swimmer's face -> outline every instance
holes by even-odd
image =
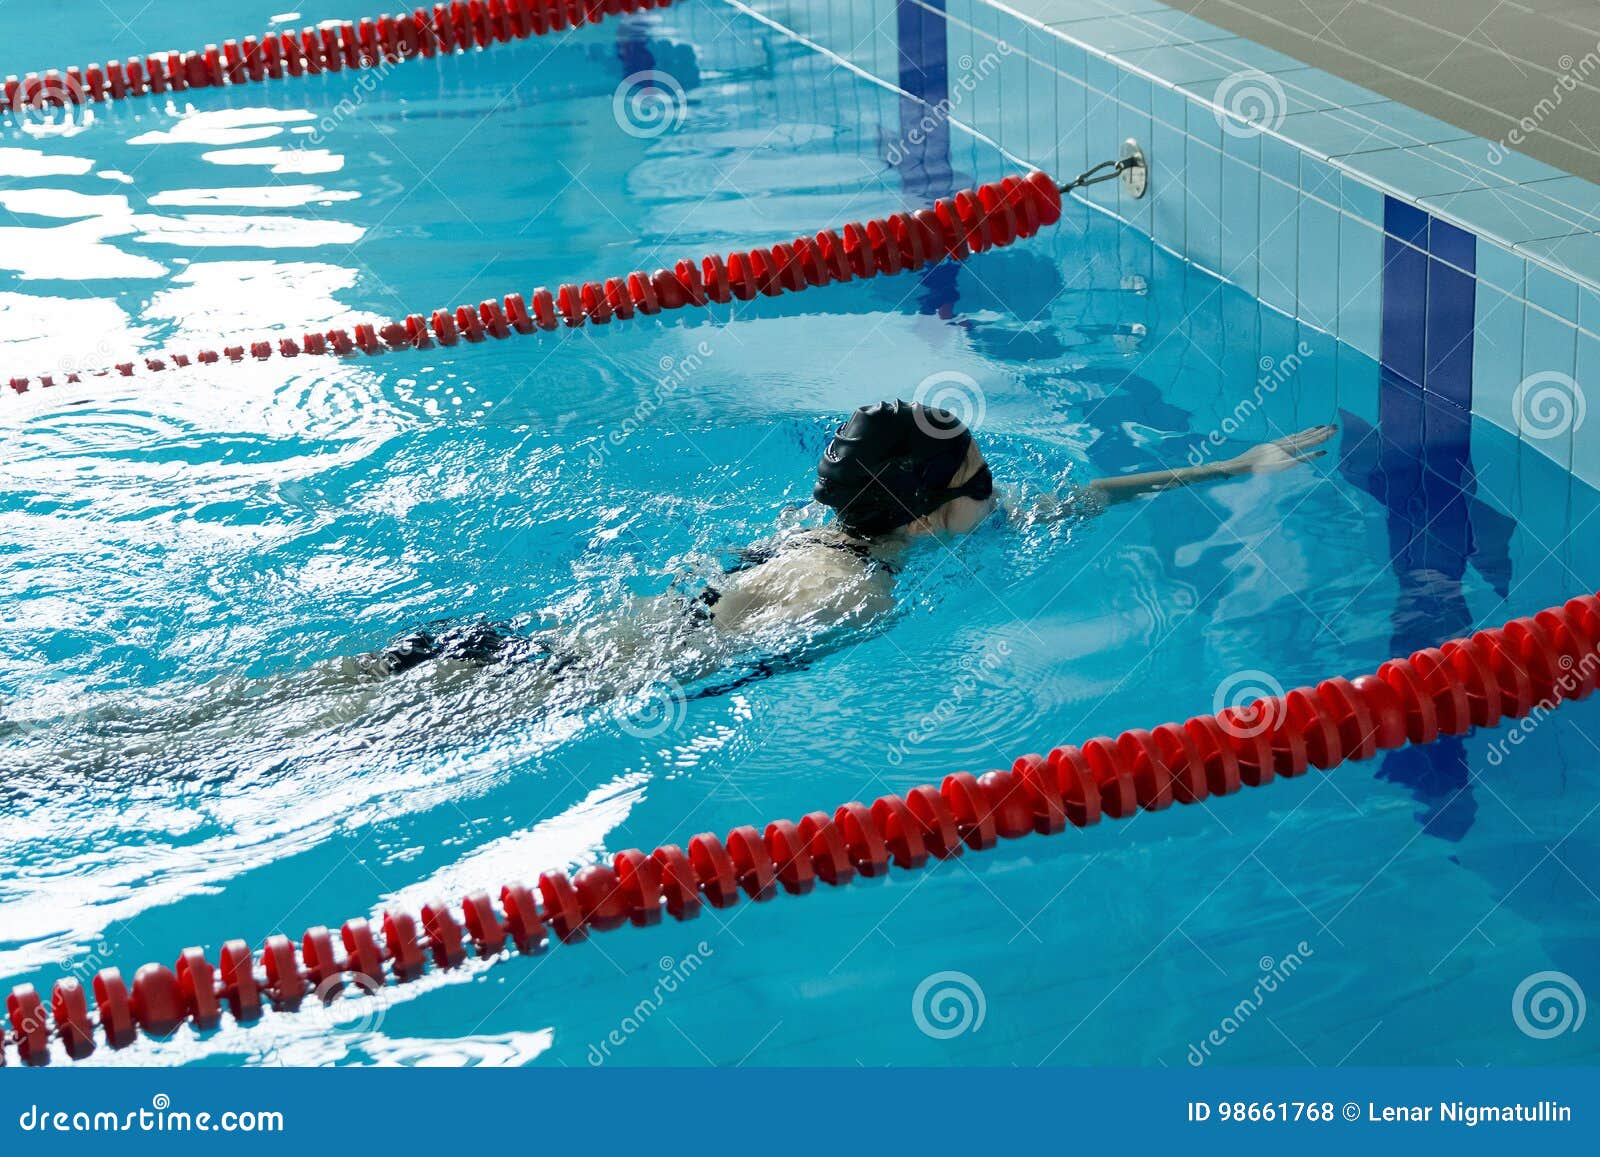
[[[992,491],[987,498],[979,499],[964,496],[953,499],[912,525],[912,533],[962,535],[974,530],[996,509],[996,499]],[[969,443],[965,459],[947,485],[951,488],[957,488],[972,480],[988,465],[974,440]]]

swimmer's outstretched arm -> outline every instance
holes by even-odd
[[[1312,427],[1294,434],[1258,445],[1233,458],[1197,465],[1095,479],[1088,488],[1109,504],[1145,495],[1218,479],[1281,471],[1323,456],[1327,451],[1313,449],[1331,438],[1337,431],[1337,426],[1329,424]]]

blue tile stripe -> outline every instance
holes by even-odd
[[[1472,408],[1473,360],[1476,301],[1476,237],[1394,197],[1386,197],[1380,361],[1386,371],[1429,395],[1437,396],[1469,412]]]

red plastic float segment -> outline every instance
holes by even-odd
[[[110,1047],[120,1049],[129,1046],[136,1037],[136,1028],[126,985],[119,970],[113,967],[100,970],[94,978],[93,987],[96,1007],[101,1028]]]
[[[616,876],[629,910],[629,917],[635,926],[646,926],[660,923],[664,898],[661,869],[655,859],[636,849],[629,849],[616,854],[613,864]]]
[[[922,841],[930,855],[942,859],[960,855],[964,846],[952,811],[940,792],[931,786],[923,785],[912,789],[906,795],[906,807],[919,826]]]
[[[1032,831],[1042,835],[1056,834],[1065,829],[1068,822],[1065,805],[1058,783],[1043,756],[1036,754],[1028,754],[1018,758],[1011,769],[1013,780],[1028,806],[1032,816]],[[929,791],[932,789],[920,788],[912,792]]]
[[[513,884],[503,887],[501,894],[501,905],[505,914],[504,927],[519,952],[525,954],[541,952],[547,947],[548,939],[544,922],[532,891],[524,885]]]
[[[363,976],[375,984],[380,985],[385,982],[384,955],[378,944],[369,922],[364,918],[356,918],[346,922],[341,929],[341,941],[347,954],[341,970]]]
[[[463,941],[463,931],[450,908],[442,902],[436,901],[424,906],[421,913],[424,932],[427,937],[435,966],[442,969],[452,969],[461,965],[467,956]]]
[[[988,770],[977,779],[989,802],[990,814],[994,822],[996,832],[1001,838],[1010,839],[1020,838],[1033,830],[1033,818],[1032,807],[1014,772],[1008,769]]]
[[[304,973],[313,990],[322,998],[329,999],[335,994],[336,985],[329,983],[345,971],[344,964],[335,951],[331,932],[326,926],[315,926],[305,932],[302,938],[301,957]]]
[[[688,845],[688,857],[695,878],[706,901],[716,908],[727,908],[737,903],[739,894],[738,877],[733,860],[722,841],[712,833],[702,833],[691,838]]]
[[[817,876],[806,843],[795,824],[787,820],[778,820],[768,824],[763,836],[778,879],[785,891],[797,895],[811,891]]]
[[[399,984],[414,979],[422,974],[425,966],[417,931],[416,920],[410,913],[398,910],[384,912],[382,927],[385,955],[389,961],[393,977]]]
[[[275,934],[267,939],[263,946],[262,957],[266,980],[264,988],[276,1009],[297,1009],[310,986],[302,972],[292,943],[285,935]]]
[[[146,1034],[153,1036],[168,1036],[187,1020],[187,1003],[177,977],[171,969],[158,964],[146,964],[138,969],[134,978],[131,995],[131,1010],[135,1021]]]
[[[467,933],[482,958],[492,957],[503,949],[507,941],[507,931],[496,914],[489,896],[484,891],[474,891],[463,900],[463,915]]]
[[[668,844],[656,848],[651,855],[659,870],[667,912],[677,920],[688,920],[698,915],[701,905],[699,887],[691,862],[680,846]]]
[[[776,868],[762,835],[753,826],[741,826],[729,832],[726,846],[734,867],[739,885],[752,899],[761,902],[771,899],[776,893]]]
[[[584,926],[597,931],[610,931],[629,921],[631,909],[616,872],[612,867],[595,863],[582,869],[571,879]]]
[[[11,1027],[11,1037],[24,1064],[30,1066],[41,1066],[49,1063],[49,1023],[46,1018],[42,1001],[32,984],[18,984],[7,997],[7,1012]]]
[[[852,867],[863,877],[874,877],[886,874],[889,861],[889,851],[882,832],[873,820],[870,810],[860,802],[849,802],[837,808],[834,815],[834,822],[847,850]]]
[[[553,870],[541,873],[538,880],[538,889],[544,913],[544,920],[563,942],[572,943],[585,938],[586,930],[577,893],[568,877],[562,872]]]
[[[249,1023],[259,1018],[262,1010],[259,989],[254,973],[252,953],[243,940],[233,940],[224,944],[219,956],[220,994],[229,1006],[233,1018],[240,1023]],[[95,1001],[99,1002],[99,989],[97,980]]]
[[[846,884],[854,878],[856,869],[838,825],[833,818],[822,812],[814,812],[802,817],[798,825],[798,835],[805,845],[813,863],[815,876],[834,887]]]
[[[1046,758],[1047,770],[1054,775],[1070,823],[1078,827],[1091,826],[1099,822],[1103,813],[1103,792],[1081,750],[1073,746],[1053,748]]]
[[[200,1030],[215,1028],[221,1019],[221,1010],[217,997],[214,968],[199,947],[190,947],[181,954],[174,969],[187,1018]]]
[[[901,797],[894,795],[887,795],[874,801],[870,811],[872,826],[878,831],[896,866],[906,870],[919,869],[925,865],[929,857],[919,824]]]
[[[92,1023],[88,1011],[86,994],[80,982],[72,978],[64,978],[53,984],[51,1000],[52,1016],[56,1034],[70,1059],[79,1061],[93,1052],[95,1046]]]

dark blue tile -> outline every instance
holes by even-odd
[[[1471,409],[1473,334],[1476,283],[1474,278],[1438,260],[1429,260],[1426,307],[1426,363],[1422,385],[1428,393],[1442,396],[1467,412]]]
[[[1426,443],[1424,457],[1426,466],[1454,488],[1462,487],[1473,481],[1470,466],[1470,412],[1435,394],[1425,393],[1423,397],[1423,433]]]
[[[1386,233],[1425,250],[1428,244],[1428,228],[1429,216],[1425,211],[1386,195],[1384,210],[1384,228]]]
[[[1386,445],[1401,456],[1420,460],[1424,443],[1422,392],[1418,387],[1388,372],[1383,372],[1380,377],[1379,390],[1379,427]]]
[[[1386,235],[1384,242],[1384,267],[1382,283],[1382,328],[1380,346],[1380,363],[1388,370],[1421,388],[1425,379],[1425,323],[1426,319],[1428,258],[1420,251]]]
[[[1457,268],[1468,273],[1475,273],[1476,245],[1476,235],[1436,218],[1430,218],[1428,248],[1432,255],[1449,262]]]

